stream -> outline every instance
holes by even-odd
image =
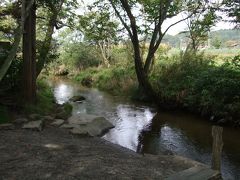
[[[166,149],[176,154],[181,155],[206,164],[211,165],[212,141],[211,129],[213,124],[197,116],[191,115],[186,113],[166,112],[159,111],[154,107],[149,106],[139,103],[132,102],[122,97],[114,96],[96,89],[85,88],[76,83],[67,80],[59,79],[49,81],[53,88],[56,101],[60,104],[67,102],[73,95],[82,95],[86,97],[86,101],[79,103],[73,103],[73,114],[77,114],[86,113],[104,117],[116,126],[101,138],[140,153],[159,154]],[[224,142],[222,158],[222,174],[224,179],[233,179],[240,180],[240,138],[240,130],[228,127],[224,127],[223,132],[223,140]]]

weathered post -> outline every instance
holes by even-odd
[[[221,171],[221,157],[223,145],[222,135],[223,131],[223,128],[219,126],[213,126],[212,129],[213,144],[212,149],[212,169],[216,170]]]

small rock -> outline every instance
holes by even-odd
[[[70,101],[76,102],[80,102],[84,100],[86,100],[86,98],[82,96],[78,95],[80,96],[72,96],[74,97],[70,98]]]
[[[32,120],[38,120],[42,117],[38,114],[31,114],[30,116],[29,114],[29,118]]]
[[[14,125],[10,123],[5,123],[7,124],[0,124],[0,130],[13,130],[14,129]]]
[[[51,116],[44,116],[43,119],[46,120],[51,121],[55,119]]]
[[[25,129],[29,129],[33,130],[42,131],[43,127],[43,121],[41,120],[37,120],[39,121],[31,121],[25,124],[24,124],[22,128]]]
[[[51,125],[56,126],[61,126],[64,122],[65,121],[61,119],[57,119],[52,123],[51,124]]]
[[[69,132],[72,134],[85,136],[89,136],[88,129],[86,126],[82,126],[78,128],[74,128]]]
[[[64,125],[60,126],[60,128],[70,129],[77,128],[80,126],[76,124],[62,124]]]
[[[14,122],[14,123],[18,124],[22,124],[27,122],[30,121],[26,118],[17,118],[19,119],[15,119]]]
[[[216,122],[219,124],[224,124],[228,121],[225,119],[221,119]]]

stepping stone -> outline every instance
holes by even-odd
[[[14,122],[14,123],[18,124],[22,124],[27,122],[30,121],[26,118],[17,118],[19,119],[15,119]]]
[[[88,130],[87,126],[83,126],[85,125],[81,126],[77,128],[73,128],[70,132],[72,134],[84,136],[89,136]]]
[[[30,114],[29,117],[31,120],[38,120],[42,117],[38,114]]]
[[[57,119],[52,123],[51,124],[51,125],[56,126],[62,126],[60,125],[64,124],[65,121],[61,119]]]
[[[13,130],[14,129],[14,125],[10,123],[6,123],[4,124],[0,124],[0,130]]]
[[[114,125],[108,121],[103,117],[97,117],[99,118],[95,118],[91,123],[89,123],[87,127],[88,127],[88,132],[90,136],[100,136],[102,135],[110,129],[115,127],[114,126]]]
[[[50,121],[55,119],[51,116],[44,116],[43,119],[45,120],[49,120]]]
[[[70,133],[80,135],[86,135],[94,137],[96,136],[100,136],[102,135],[110,129],[114,127],[112,124],[103,117],[98,117],[94,119],[93,118],[92,122],[88,123],[84,125],[74,124],[69,124],[68,123],[69,127],[74,127],[70,125],[75,125],[76,127],[71,130]]]
[[[60,126],[60,128],[70,129],[77,128],[80,126],[76,124],[62,124],[64,125]]]
[[[203,166],[197,166],[190,168],[172,175],[164,180],[202,180],[217,179],[221,179],[221,175],[220,175],[219,171],[212,170],[211,168]]]
[[[71,124],[85,125],[91,122],[98,117],[94,115],[84,114],[79,114],[81,115],[76,115],[72,116],[69,118],[68,119],[68,123]]]
[[[22,128],[25,129],[29,129],[33,130],[42,131],[43,127],[43,121],[41,120],[37,120],[39,121],[31,121],[25,124],[24,124]]]

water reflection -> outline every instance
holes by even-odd
[[[105,117],[115,125],[115,128],[109,131],[103,138],[107,140],[141,153],[160,154],[167,150],[193,159],[211,165],[212,142],[211,129],[211,124],[197,117],[180,113],[172,113],[158,112],[156,115],[156,110],[153,108],[139,104],[134,104],[125,99],[113,96],[99,91],[95,89],[90,89],[82,88],[77,84],[60,80],[62,81],[53,81],[54,91],[57,102],[61,104],[69,100],[74,95],[80,94],[86,97],[87,100],[82,103],[74,103],[73,114],[79,114],[83,113],[92,114]],[[240,142],[237,137],[240,137],[240,132],[234,129],[228,128],[224,128],[223,138],[224,144],[222,158],[222,170],[224,179],[240,179]]]
[[[116,109],[116,114],[115,118],[116,118],[115,124],[116,128],[112,129],[109,133],[104,136],[105,139],[117,144],[119,144],[123,146],[133,150],[136,151],[138,144],[139,135],[142,129],[145,129],[150,123],[152,119],[154,114],[151,112],[149,108],[140,108],[134,107],[127,105],[118,105]]]
[[[73,87],[65,85],[66,84],[62,84],[60,85],[54,89],[55,99],[56,97],[57,103],[62,104],[67,101],[72,97],[73,91]]]

